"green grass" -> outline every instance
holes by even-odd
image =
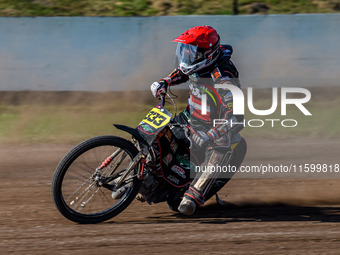
[[[127,134],[114,128],[113,123],[122,124],[134,127],[138,124],[157,102],[152,97],[150,101],[132,99],[128,100],[121,95],[121,100],[112,100],[111,94],[105,99],[103,95],[96,96],[91,94],[81,97],[77,95],[63,95],[63,97],[69,98],[69,102],[60,102],[60,95],[51,96],[45,95],[38,97],[34,93],[21,103],[14,100],[3,100],[0,104],[0,143],[7,143],[77,143],[92,136],[110,134],[121,136],[128,138]],[[268,116],[254,116],[248,110],[245,115],[245,120],[256,119],[294,119],[298,120],[298,126],[293,128],[283,128],[279,122],[275,122],[275,128],[271,127],[271,122],[265,121],[265,126],[258,128],[246,127],[241,133],[246,137],[290,137],[307,136],[319,138],[324,137],[340,137],[340,118],[339,97],[331,98],[315,98],[305,106],[314,116],[304,116],[294,105],[287,108],[288,116],[280,116],[279,106],[275,114]],[[256,100],[254,106],[258,109],[269,109],[271,102],[267,100]],[[178,100],[180,110],[184,109],[186,105],[184,97]],[[44,103],[37,99],[46,97]],[[97,98],[104,98],[101,102]],[[79,98],[74,101],[75,97]]]
[[[232,14],[232,4],[233,0],[213,0],[209,1],[199,0],[193,0],[189,1],[185,0],[0,0],[0,16],[148,16],[171,15],[227,15]],[[265,3],[269,8],[267,13],[271,14],[286,13],[315,13],[336,12],[340,12],[340,3],[336,0],[238,0],[240,14],[248,14],[253,12],[252,4],[257,3]]]
[[[110,134],[127,137],[131,137],[126,133],[118,130],[113,127],[113,123],[136,127],[145,116],[158,102],[154,99],[150,102],[143,102],[144,99],[119,99],[108,96],[100,101],[97,99],[104,96],[100,95],[91,99],[91,94],[86,97],[76,96],[79,99],[74,103],[72,96],[68,96],[70,101],[59,103],[60,95],[54,98],[47,95],[45,99],[41,102],[41,95],[37,96],[34,93],[21,103],[10,103],[16,100],[10,99],[0,104],[0,143],[22,143],[26,144],[35,143],[76,143],[93,136],[99,135]],[[179,109],[185,109],[185,103],[179,103]],[[33,102],[28,104],[27,101]],[[50,99],[51,103],[47,103]]]
[[[13,128],[18,121],[20,117],[20,115],[17,110],[18,110],[17,107],[11,106],[4,106],[0,105],[0,137],[7,137],[11,133]]]
[[[145,106],[139,110],[130,112],[124,111],[109,112],[97,111],[85,106],[64,106],[50,105],[46,107],[27,105],[15,106],[16,113],[9,113],[13,107],[2,107],[3,111],[0,114],[0,121],[1,125],[0,132],[0,142],[40,143],[49,142],[56,143],[72,143],[92,136],[106,134],[112,134],[123,135],[123,133],[115,130],[112,124],[117,123],[133,126],[137,125],[139,120],[141,120],[147,110]]]

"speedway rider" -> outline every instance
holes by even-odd
[[[214,165],[218,164],[223,165],[227,164],[229,160],[231,139],[243,128],[243,116],[234,116],[232,109],[232,96],[229,90],[222,88],[215,88],[215,84],[221,84],[234,85],[240,87],[238,79],[238,71],[231,61],[232,47],[229,45],[220,45],[220,37],[214,28],[207,26],[196,26],[186,31],[172,41],[178,43],[176,53],[178,63],[178,67],[168,76],[151,85],[151,90],[153,95],[158,98],[166,93],[168,87],[187,82],[189,83],[190,95],[187,109],[178,115],[175,120],[190,123],[190,138],[196,145],[205,150],[205,166]],[[205,196],[209,191],[217,177],[216,173],[205,172],[197,174],[185,194],[178,208],[181,213],[187,215],[193,214],[197,205],[203,205],[205,201]],[[214,119],[233,120],[234,126],[224,122],[215,126],[212,125]],[[202,112],[202,93],[207,94],[206,105],[206,111]]]

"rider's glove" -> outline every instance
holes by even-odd
[[[217,132],[213,129],[210,129],[207,133],[202,131],[197,131],[197,132],[192,129],[191,128],[192,135],[191,137],[194,142],[200,147],[202,148],[207,146],[210,144],[214,143],[218,136]]]
[[[192,140],[200,147],[202,148],[209,144],[212,140],[212,138],[206,133],[202,131],[196,131],[198,132],[193,131],[191,136]]]
[[[167,91],[167,87],[168,85],[166,81],[165,80],[161,80],[158,82],[154,82],[151,86],[150,88],[152,93],[154,97],[160,98],[161,95],[165,95]]]

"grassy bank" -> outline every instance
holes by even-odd
[[[147,16],[170,15],[228,15],[233,13],[233,0],[213,0],[209,1],[195,0],[190,1],[184,0],[32,0],[0,0],[0,16]],[[246,14],[265,13],[269,14],[292,13],[317,13],[340,12],[340,2],[337,0],[245,0],[238,0],[238,9],[240,14]]]
[[[125,133],[115,129],[112,125],[113,123],[122,124],[134,127],[139,123],[158,101],[151,96],[149,92],[145,93],[141,92],[135,93],[114,92],[102,93],[80,92],[0,92],[0,143],[74,143],[96,135],[111,134],[128,137]],[[185,103],[179,103],[179,108],[184,109]]]
[[[111,134],[128,137],[123,133],[113,128],[112,123],[117,123],[135,127],[146,114],[157,102],[148,92],[130,93],[116,93],[112,92],[102,93],[67,92],[0,92],[0,143],[76,143],[82,140],[96,135]],[[245,137],[296,137],[301,136],[324,137],[340,137],[340,110],[338,106],[340,102],[340,98],[336,96],[339,91],[335,93],[331,90],[322,95],[312,90],[312,100],[305,106],[314,116],[305,116],[294,106],[287,107],[288,116],[280,116],[280,108],[271,116],[256,116],[247,111],[245,117],[246,121],[253,119],[262,119],[264,123],[262,128],[246,127],[242,132]],[[257,109],[268,109],[271,105],[268,95],[261,93],[263,98],[257,98],[254,104]],[[293,128],[284,128],[280,122],[284,119],[294,119],[298,121],[298,126]],[[182,92],[178,100],[179,109],[184,109],[186,104],[186,93]],[[277,119],[281,121],[274,121],[274,128],[272,122],[264,119]],[[253,125],[261,125],[259,121],[249,123]],[[292,125],[292,122],[286,122],[285,125]]]

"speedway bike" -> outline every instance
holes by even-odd
[[[152,204],[167,202],[170,209],[176,211],[184,193],[193,179],[192,172],[193,166],[199,165],[204,160],[204,156],[196,156],[190,152],[194,147],[190,140],[190,126],[176,122],[175,117],[177,113],[176,103],[168,93],[167,95],[175,109],[174,115],[164,107],[166,97],[162,97],[162,101],[149,112],[136,128],[117,124],[113,124],[117,129],[125,131],[132,136],[131,140],[116,136],[110,135],[97,136],[83,141],[68,152],[57,166],[52,181],[52,195],[55,206],[62,215],[72,221],[79,223],[96,223],[109,220],[125,210],[135,198],[142,201]],[[240,166],[246,154],[246,141],[239,134],[232,141],[230,159],[228,163],[236,168]],[[207,199],[215,195],[218,201],[220,201],[216,193],[230,180],[225,178],[216,180],[209,193]],[[179,129],[183,130],[186,139],[178,139],[176,133]]]

